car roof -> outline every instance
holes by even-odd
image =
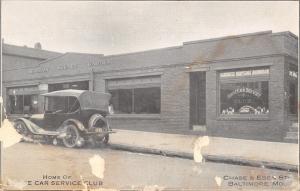
[[[63,90],[55,91],[43,94],[41,95],[48,97],[76,97],[78,100],[80,104],[82,109],[93,109],[98,110],[107,111],[109,103],[110,97],[111,99],[111,94],[102,92],[98,92],[85,90],[81,90],[67,89],[68,90]]]

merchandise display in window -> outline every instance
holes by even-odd
[[[269,68],[255,68],[253,69],[248,69],[233,71],[226,71],[220,73],[220,115],[241,115],[245,114],[256,115],[267,115],[269,112],[268,98],[269,96],[269,87],[268,81],[257,81],[255,77],[258,76],[267,77],[269,73]],[[234,80],[225,80],[229,77]]]

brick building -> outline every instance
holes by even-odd
[[[252,139],[281,141],[296,138],[298,128],[294,125],[297,121],[298,79],[298,37],[289,32],[274,33],[267,31],[263,32],[189,42],[185,42],[180,46],[159,49],[133,53],[106,56],[98,54],[67,53],[63,54],[41,50],[19,47],[15,49],[27,49],[26,55],[10,55],[4,46],[3,52],[4,74],[4,98],[7,111],[11,115],[43,112],[43,98],[40,94],[51,91],[63,89],[86,89],[103,92],[109,92],[113,95],[111,100],[116,114],[110,117],[112,128],[181,133],[196,133],[209,135]]]

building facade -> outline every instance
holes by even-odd
[[[268,31],[256,33],[190,42],[186,42],[181,46],[146,51],[126,54],[105,56],[100,54],[67,53],[54,55],[41,61],[33,61],[29,63],[21,61],[16,64],[4,64],[4,80],[3,86],[5,106],[10,115],[43,112],[43,97],[39,94],[62,89],[85,89],[95,91],[111,93],[112,97],[111,102],[114,106],[115,114],[109,118],[112,128],[181,133],[197,133],[205,135],[251,139],[279,141],[284,141],[288,134],[295,131],[292,127],[297,120],[298,108],[298,37],[289,32],[274,33]],[[3,51],[4,63],[8,57]]]

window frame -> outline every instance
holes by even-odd
[[[270,106],[270,67],[250,67],[252,68],[233,69],[229,69],[221,70],[217,71],[216,79],[217,81],[217,98],[216,119],[219,120],[270,120],[270,113],[272,112],[269,107],[269,113],[267,114],[256,115],[252,114],[239,114],[225,115],[220,112],[221,106],[221,87],[222,83],[233,83],[252,82],[256,82],[267,81],[268,83],[268,91],[269,89],[268,98],[268,106]],[[268,74],[260,74],[247,76],[243,76],[225,77],[221,78],[221,73],[224,72],[235,72],[240,71],[251,70],[251,74],[253,69],[254,70],[258,70],[260,69],[269,69]]]

